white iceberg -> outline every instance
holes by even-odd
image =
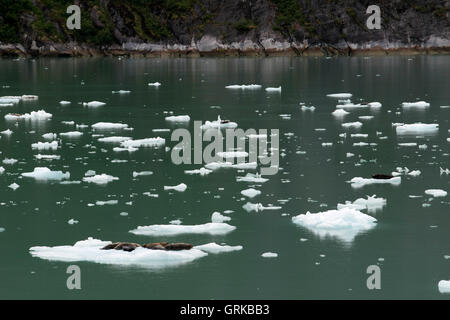
[[[56,150],[58,147],[58,143],[57,141],[54,141],[50,142],[40,142],[34,143],[31,145],[32,149],[43,150]]]
[[[262,192],[253,188],[249,188],[241,191],[241,194],[249,198],[253,198],[258,195]]]
[[[402,135],[402,134],[406,135],[410,134],[433,134],[437,133],[439,129],[439,125],[437,124],[436,124],[435,124],[413,123],[415,124],[405,124],[396,126],[396,130],[397,134]]]
[[[103,122],[99,122],[92,125],[92,128],[96,130],[100,130],[117,129],[123,129],[128,127],[128,125],[127,124],[119,123]]]
[[[106,184],[113,181],[118,180],[120,178],[105,174],[101,174],[99,175],[90,176],[86,177],[83,177],[83,181],[85,182],[99,184]]]
[[[219,235],[223,235],[229,233],[237,228],[226,223],[209,222],[204,224],[194,225],[161,225],[139,226],[135,229],[129,231],[129,232],[137,235],[154,236],[173,236],[183,234],[200,234]]]
[[[164,138],[157,137],[155,138],[148,138],[132,140],[128,140],[121,142],[121,146],[126,148],[131,147],[135,148],[144,147],[159,147],[164,146],[165,142]]]
[[[198,174],[202,176],[207,175],[213,171],[208,169],[207,169],[203,167],[199,169],[187,170],[183,171],[187,174]]]
[[[174,122],[189,122],[190,120],[190,116],[186,115],[181,115],[177,116],[171,116],[165,117],[166,122],[167,121]]]
[[[27,177],[33,178],[37,180],[58,180],[69,179],[70,177],[70,173],[68,172],[63,173],[62,171],[53,171],[46,167],[38,167],[34,168],[33,172],[26,172],[21,174],[22,176]]]
[[[109,137],[103,137],[98,139],[99,142],[112,143],[119,143],[125,141],[133,139],[131,137],[117,136],[111,136]]]
[[[71,132],[66,132],[60,133],[61,138],[62,137],[73,138],[77,138],[83,135],[83,133],[78,131],[69,131]]]
[[[434,197],[445,197],[447,196],[447,192],[443,190],[439,189],[429,189],[425,191],[425,194],[430,195]]]
[[[281,92],[282,89],[280,85],[279,87],[269,87],[265,88],[265,91],[268,92]]]
[[[86,102],[88,103],[84,102],[83,105],[84,106],[93,107],[97,107],[106,105],[106,103],[98,101],[92,101],[90,102]]]
[[[179,192],[183,192],[187,189],[187,185],[183,183],[178,184],[180,185],[172,186],[164,186],[164,190],[174,190]]]
[[[430,106],[430,103],[428,103],[424,101],[418,101],[416,102],[403,102],[402,105],[405,108],[425,108]]]
[[[196,249],[209,253],[213,254],[222,253],[228,252],[239,251],[243,249],[243,247],[239,245],[237,246],[222,245],[218,245],[217,243],[212,242],[207,244],[195,246],[194,249]]]

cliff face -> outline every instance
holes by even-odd
[[[42,56],[127,55],[157,56],[166,55],[180,56],[233,55],[306,55],[376,53],[382,54],[408,52],[444,53],[450,51],[450,0],[359,0],[134,0],[0,0],[0,55]],[[68,30],[66,26],[66,7],[75,3],[81,7],[81,30]],[[376,4],[381,8],[381,30],[370,30],[366,28],[367,6]]]

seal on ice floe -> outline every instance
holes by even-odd
[[[376,174],[372,176],[373,179],[384,180],[388,180],[393,178],[395,176],[384,174]]]
[[[193,248],[193,244],[183,243],[170,243],[166,242],[150,243],[142,245],[142,246],[136,243],[117,242],[106,245],[102,250],[110,250],[112,249],[125,251],[130,252],[134,250],[138,247],[142,247],[147,249],[156,250],[164,250],[173,251],[188,250]]]

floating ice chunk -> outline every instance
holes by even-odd
[[[106,103],[98,101],[92,101],[87,103],[85,102],[84,101],[83,106],[93,107],[97,107],[106,105]]]
[[[72,218],[73,219],[68,220],[68,224],[72,225],[75,224],[79,223],[79,221]]]
[[[440,169],[440,175],[447,174],[445,175],[449,175],[450,173],[450,169],[443,169],[441,166]]]
[[[256,84],[252,84],[248,85],[229,85],[224,88],[231,89],[241,89],[243,90],[248,89],[259,89],[263,86]]]
[[[348,112],[343,109],[337,109],[331,113],[333,114],[331,115],[338,117],[342,117],[349,114],[349,112]]]
[[[316,108],[313,106],[309,106],[309,107],[304,105],[302,107],[301,105],[301,110],[304,111],[311,111],[311,112],[315,111]]]
[[[417,145],[417,143],[413,142],[409,143],[398,143],[399,146],[408,147],[416,147]]]
[[[38,96],[36,95],[22,95],[21,98],[23,101],[33,101],[38,100]]]
[[[51,142],[40,142],[34,143],[31,145],[32,149],[43,150],[47,150],[51,149],[52,150],[56,150],[58,147],[58,143],[57,141],[53,141]]]
[[[358,233],[369,230],[375,226],[377,220],[374,218],[357,210],[350,208],[344,208],[339,210],[331,210],[312,214],[309,212],[292,217],[293,223],[304,227],[312,231],[322,237],[330,236],[339,238],[345,241],[351,242]]]
[[[21,98],[20,97],[16,97],[2,96],[4,97],[0,97],[0,103],[3,104],[16,104],[20,102]]]
[[[219,235],[223,235],[229,233],[237,228],[226,223],[209,222],[211,223],[200,224],[198,225],[161,225],[139,226],[135,229],[128,232],[138,235],[155,236],[173,236],[183,234],[202,234]]]
[[[236,177],[237,182],[244,182],[259,183],[263,183],[268,181],[270,179],[264,178],[259,174],[257,174],[247,173],[247,175],[243,177],[240,176]]]
[[[358,128],[362,127],[363,124],[361,122],[357,121],[356,122],[344,123],[341,125],[345,128]]]
[[[61,121],[62,124],[69,125],[75,125],[75,121]]]
[[[190,120],[190,116],[186,115],[182,115],[178,116],[171,116],[165,117],[166,122],[167,121],[176,122],[189,122]]]
[[[119,123],[103,122],[99,122],[92,125],[92,127],[93,129],[98,130],[117,129],[123,129],[128,127],[128,125],[127,124]]]
[[[345,204],[338,204],[336,209],[340,210],[345,208],[349,208],[357,210],[362,210],[367,209],[369,213],[374,212],[375,212],[381,209],[386,205],[387,201],[386,199],[382,198],[377,198],[376,195],[372,195],[374,196],[367,196],[367,199],[361,198],[358,199],[353,202],[349,201],[346,201]]]
[[[68,105],[72,103],[69,101],[68,101],[63,100],[58,103],[62,105]]]
[[[12,130],[8,129],[6,130],[0,132],[0,133],[8,136],[12,134],[14,132]]]
[[[238,126],[237,123],[229,121],[222,121],[219,115],[218,120],[212,121],[206,121],[201,127],[201,129],[205,130],[210,129],[218,129],[216,128],[225,129],[233,129],[237,127]]]
[[[115,152],[124,152],[122,151],[134,152],[138,150],[139,149],[131,146],[127,146],[129,147],[114,147],[113,150]]]
[[[53,133],[46,133],[41,136],[45,139],[52,140],[53,140],[57,138],[57,134]]]
[[[151,171],[143,171],[139,172],[133,171],[132,176],[135,177],[142,176],[151,175],[154,173]]]
[[[277,206],[268,206],[266,207],[259,203],[254,204],[254,203],[247,202],[244,206],[243,204],[243,209],[248,212],[252,212],[253,211],[258,212],[266,210],[279,210],[283,207]]]
[[[261,255],[264,258],[277,258],[278,256],[278,254],[276,253],[270,252],[266,252]]]
[[[43,110],[38,110],[40,111],[32,111],[31,113],[19,114],[8,114],[3,117],[7,120],[16,120],[23,119],[27,120],[34,121],[48,120],[52,118],[52,114],[48,113]]]
[[[113,94],[128,94],[132,91],[126,90],[120,90],[116,91],[112,91]]]
[[[244,248],[240,245],[236,246],[223,245],[219,245],[216,243],[212,242],[207,244],[196,246],[194,248],[205,252],[213,254],[229,252],[242,250]]]
[[[168,129],[152,129],[152,132],[169,132],[172,130]]]
[[[164,186],[164,190],[174,190],[179,192],[183,192],[187,189],[187,185],[183,183],[178,184],[180,185],[172,186]]]
[[[405,124],[396,126],[396,130],[397,134],[406,134],[404,135],[411,134],[432,134],[437,133],[439,129],[439,125],[437,124],[436,124],[435,124],[413,123],[415,124]]]
[[[101,175],[96,175],[87,177],[83,177],[83,181],[90,183],[102,184],[106,184],[115,180],[120,180],[118,179],[120,178],[105,174],[99,174]]]
[[[170,224],[176,225],[180,225],[182,223],[180,219],[175,220],[169,221]]]
[[[12,165],[18,162],[18,160],[16,159],[8,158],[4,158],[2,162],[3,164]]]
[[[98,140],[99,142],[112,143],[119,143],[125,141],[133,139],[131,137],[115,136],[109,136],[111,137],[107,137],[99,138]]]
[[[439,189],[430,189],[425,191],[425,194],[430,195],[434,197],[445,197],[447,196],[447,192],[443,190]]]
[[[415,108],[425,108],[430,106],[430,103],[428,103],[424,101],[419,101],[415,102],[403,102],[402,105],[403,107],[408,108],[410,107]]]
[[[243,195],[250,198],[253,198],[258,195],[261,194],[261,191],[257,190],[253,188],[249,188],[249,189],[242,190],[241,193]]]
[[[214,212],[211,217],[211,222],[216,223],[220,223],[228,221],[232,220],[231,219],[230,217],[226,216],[223,215],[218,212]]]
[[[339,109],[344,109],[361,108],[365,108],[368,106],[366,105],[357,104],[349,103],[345,103],[347,104],[337,105],[336,104],[336,108]]]
[[[371,108],[378,108],[382,107],[382,104],[379,102],[372,102],[368,103],[368,106]]]
[[[2,227],[0,227],[0,232],[4,232],[6,229]]]
[[[49,168],[45,167],[37,167],[35,168],[34,168],[33,172],[26,172],[21,174],[22,176],[27,177],[33,178],[37,180],[58,180],[69,179],[70,177],[70,173],[68,172],[64,173],[61,171],[51,171]]]
[[[445,280],[440,280],[438,284],[438,289],[440,293],[450,293],[450,279],[449,281]]]
[[[66,132],[60,133],[61,138],[62,137],[73,138],[77,138],[83,135],[83,133],[78,131],[69,131],[71,132]]]
[[[159,147],[164,146],[165,142],[164,138],[157,137],[155,138],[148,138],[132,140],[128,140],[121,142],[121,146],[126,148],[131,147],[135,148],[144,147]]]
[[[15,191],[16,189],[20,187],[17,183],[13,183],[8,186],[8,187]]]
[[[408,175],[416,177],[421,175],[421,171],[419,170],[414,170],[410,172],[409,171]]]
[[[38,154],[33,156],[35,157],[35,158],[39,160],[59,160],[60,158],[60,156],[58,155],[46,155]]]
[[[226,158],[240,158],[247,157],[248,155],[248,153],[244,151],[228,151],[224,152],[217,152],[217,154],[219,157]]]
[[[203,167],[199,169],[189,170],[188,170],[183,171],[187,174],[198,174],[202,176],[207,175],[213,171],[205,168]]]
[[[110,205],[114,205],[118,204],[118,200],[109,200],[105,201],[96,201],[95,204],[99,206]]]
[[[350,182],[352,187],[354,188],[358,188],[371,184],[386,184],[399,185],[401,182],[401,177],[394,177],[390,179],[378,179],[368,178],[356,177],[350,180]]]
[[[333,94],[327,94],[326,96],[331,98],[344,99],[348,99],[352,97],[352,94],[350,93],[335,93]]]
[[[152,86],[157,87],[161,86],[161,83],[157,82],[153,82],[155,83],[148,83],[148,86]]]
[[[173,251],[159,250],[152,250],[141,247],[139,247],[132,251],[128,252],[121,250],[102,250],[103,247],[112,243],[109,241],[102,241],[97,239],[89,238],[87,240],[79,241],[72,246],[57,246],[53,247],[37,246],[29,248],[31,256],[51,261],[61,261],[66,262],[85,261],[104,264],[129,265],[138,265],[153,268],[162,268],[182,264],[207,256],[206,252],[195,248],[188,250]]]
[[[5,171],[4,167],[0,166],[0,174],[3,174]]]
[[[269,87],[265,88],[265,91],[268,92],[281,92],[282,89],[280,85],[279,87]]]

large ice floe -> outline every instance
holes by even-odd
[[[415,124],[405,124],[396,126],[396,133],[400,135],[405,135],[424,134],[434,134],[438,132],[439,130],[439,126],[440,125],[436,124],[435,124],[413,123]]]
[[[46,167],[37,167],[31,172],[27,172],[20,174],[24,177],[28,177],[33,178],[37,180],[58,180],[69,179],[70,177],[70,173],[68,172],[63,173],[62,171],[53,171]]]
[[[137,235],[152,236],[175,236],[181,234],[200,234],[219,235],[223,235],[228,233],[236,229],[236,227],[223,222],[209,222],[204,224],[194,225],[176,225],[172,224],[164,225],[159,225],[139,226],[135,229],[129,231],[129,232]],[[218,219],[214,212],[211,218],[212,221]]]
[[[324,211],[326,212],[312,213],[309,212],[292,217],[293,223],[309,229],[320,237],[335,237],[347,242],[351,242],[360,233],[371,229],[376,226],[376,219],[353,208],[341,208],[343,209]]]
[[[84,261],[104,264],[127,265],[135,265],[155,268],[171,266],[186,263],[209,255],[205,251],[195,248],[188,250],[173,251],[155,250],[139,247],[130,252],[119,250],[102,250],[103,247],[112,243],[111,241],[105,241],[89,238],[86,240],[78,241],[72,246],[68,245],[51,247],[45,246],[34,246],[29,249],[31,255],[45,260],[67,262]],[[218,252],[221,248],[215,248]],[[210,244],[208,248],[213,248]]]
[[[440,293],[450,293],[450,280],[440,280],[438,284],[438,289]]]
[[[399,185],[401,182],[401,178],[402,177],[399,176],[388,179],[379,179],[369,178],[355,177],[350,180],[351,186],[354,188],[358,188],[362,187],[366,185],[375,184],[386,184]]]
[[[32,111],[31,113],[19,114],[15,114],[9,113],[11,114],[7,114],[3,117],[7,120],[18,120],[22,119],[26,120],[35,121],[48,120],[52,118],[52,114],[48,113],[43,110],[38,110],[40,111]]]

